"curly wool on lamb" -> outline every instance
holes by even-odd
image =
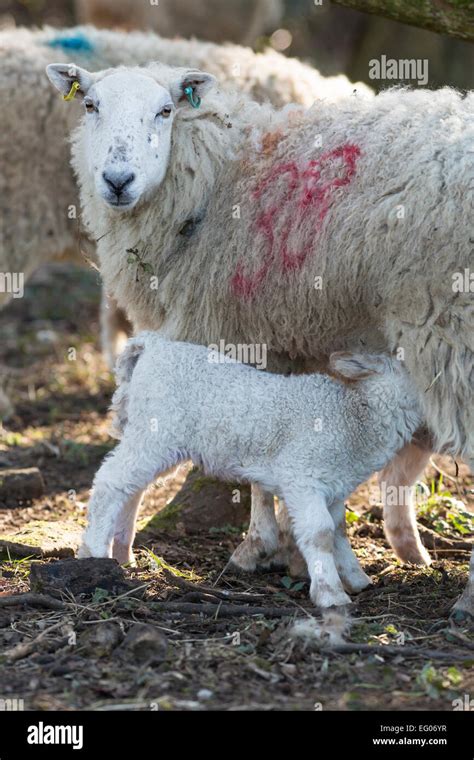
[[[288,377],[260,371],[234,361],[211,362],[207,347],[165,340],[156,333],[148,332],[130,340],[117,365],[118,388],[113,400],[116,432],[122,440],[106,460],[95,477],[89,511],[89,523],[83,541],[81,556],[113,556],[116,536],[122,546],[126,534],[118,525],[134,525],[142,491],[161,473],[189,457],[217,477],[255,482],[284,499],[293,521],[296,540],[307,564],[311,579],[311,599],[322,608],[351,602],[344,589],[357,592],[370,582],[359,566],[344,533],[344,499],[376,470],[384,466],[414,433],[422,419],[416,395],[401,362],[385,356],[332,354],[331,370],[353,381],[350,386],[321,374]],[[133,529],[127,533],[127,546],[133,546]]]

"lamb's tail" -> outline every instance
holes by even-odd
[[[117,388],[112,399],[111,409],[114,414],[111,425],[110,432],[111,436],[120,439],[123,434],[125,426],[128,420],[129,387],[135,367],[139,359],[145,348],[145,338],[141,335],[129,340],[124,350],[118,359],[116,364],[115,373]]]

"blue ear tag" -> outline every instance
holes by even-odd
[[[195,96],[194,89],[190,86],[184,87],[184,92],[189,102],[193,108],[199,108],[202,102],[200,96]]]

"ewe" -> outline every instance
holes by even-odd
[[[356,593],[371,583],[359,565],[345,534],[345,498],[375,471],[383,467],[409,439],[422,421],[417,396],[400,362],[387,357],[341,353],[330,356],[331,370],[355,382],[347,385],[321,374],[284,376],[266,372],[229,360],[217,364],[206,347],[169,341],[150,331],[130,340],[118,362],[117,373],[119,384],[112,403],[116,414],[113,431],[122,441],[104,463],[95,478],[89,510],[89,521],[79,556],[108,557],[129,551],[142,492],[159,474],[190,458],[216,477],[255,482],[284,500],[293,523],[295,538],[310,571],[312,602],[322,608],[351,602],[344,590]],[[279,532],[274,518],[272,537]]]
[[[136,33],[130,34],[97,30],[92,27],[78,27],[66,30],[13,28],[0,32],[0,100],[9,106],[0,110],[0,151],[2,170],[2,233],[0,237],[0,273],[22,274],[26,279],[42,264],[55,259],[80,259],[79,230],[75,212],[79,205],[76,186],[71,167],[67,137],[79,114],[75,103],[64,103],[53,97],[43,71],[47,64],[58,60],[67,61],[72,49],[83,64],[95,69],[123,64],[140,64],[156,59],[176,65],[204,66],[220,78],[224,86],[240,88],[251,93],[257,99],[268,100],[278,106],[292,101],[310,105],[317,98],[336,99],[350,95],[354,89],[370,97],[371,91],[363,84],[352,85],[345,76],[325,78],[310,66],[271,51],[261,54],[233,45],[220,46],[195,40],[168,40],[153,34]],[[103,343],[109,363],[112,367],[118,350],[122,323],[114,310],[104,303],[102,313]],[[8,288],[0,288],[0,307],[6,304],[12,295]]]
[[[93,74],[61,63],[48,68],[49,78],[64,95],[77,81],[86,112],[73,138],[73,163],[79,179],[85,225],[98,243],[98,255],[105,284],[138,329],[161,330],[165,337],[207,345],[218,342],[265,344],[273,356],[325,362],[331,350],[365,345],[371,351],[380,343],[403,358],[417,393],[436,448],[474,460],[473,390],[474,314],[471,294],[453,290],[455,273],[468,269],[472,259],[471,215],[474,172],[474,100],[447,88],[436,92],[392,90],[373,98],[348,98],[332,103],[321,101],[308,111],[294,106],[278,112],[237,95],[215,91],[213,75],[155,64],[145,69],[126,68]],[[388,469],[391,480],[413,483],[428,454],[411,442]],[[391,538],[401,554],[421,558],[415,535],[405,536],[413,521],[412,504],[398,509]]]

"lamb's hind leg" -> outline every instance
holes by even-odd
[[[403,561],[421,565],[429,565],[431,561],[429,554],[421,542],[416,522],[415,490],[414,484],[423,471],[428,462],[431,451],[412,442],[406,445],[399,451],[390,464],[385,467],[380,474],[379,480],[381,485],[384,501],[384,527],[387,538],[396,555]]]
[[[309,494],[292,489],[285,492],[284,497],[293,524],[294,534],[299,548],[306,562],[311,579],[310,594],[313,603],[322,609],[334,606],[344,606],[350,603],[350,598],[345,592],[335,562],[334,551],[335,526],[332,516],[328,510],[326,498],[322,492],[316,491]]]
[[[249,529],[246,537],[232,554],[231,563],[240,570],[250,572],[255,571],[258,565],[269,564],[278,547],[278,527],[275,516],[274,499],[272,494],[263,490],[258,484],[252,484],[251,516]]]
[[[372,585],[372,581],[362,569],[347,537],[346,529],[345,510],[345,505],[343,500],[339,500],[330,505],[330,512],[333,518],[335,525],[335,535],[334,546],[336,566],[346,592],[355,594]]]

